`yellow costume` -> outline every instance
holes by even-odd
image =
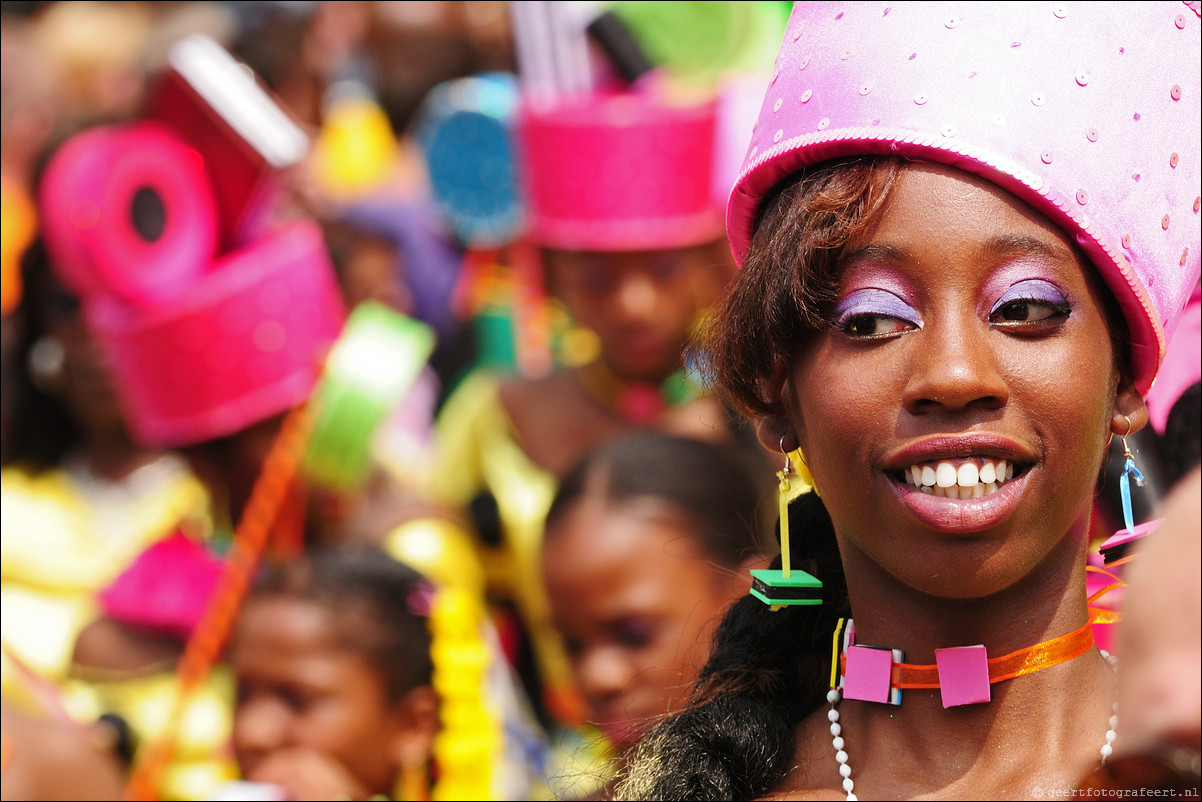
[[[164,672],[140,678],[87,683],[69,678],[75,641],[82,629],[99,615],[96,597],[149,546],[182,526],[192,526],[202,533],[207,525],[207,493],[178,457],[166,456],[134,473],[132,481],[106,488],[78,479],[78,471],[58,469],[32,475],[16,467],[0,471],[0,503],[3,507],[0,544],[2,638],[4,646],[2,685],[4,699],[28,711],[46,714],[47,703],[61,706],[75,720],[91,721],[107,711],[123,716],[141,740],[152,738],[167,717],[175,691],[174,673]],[[170,798],[201,799],[233,772],[226,754],[233,692],[228,676],[218,674],[196,695],[186,715],[182,738],[165,787]]]
[[[438,461],[431,490],[440,502],[465,510],[480,493],[488,492],[495,498],[501,530],[501,541],[493,546],[476,537],[472,540],[484,569],[487,597],[495,603],[514,605],[533,650],[542,684],[543,700],[552,716],[566,728],[554,734],[545,775],[554,788],[568,782],[576,793],[596,774],[598,762],[608,755],[609,747],[596,731],[583,725],[584,710],[559,638],[552,625],[541,576],[541,550],[545,517],[557,488],[557,478],[527,457],[499,395],[500,378],[480,369],[466,377],[447,400],[437,421]]]

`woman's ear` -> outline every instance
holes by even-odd
[[[393,725],[389,748],[398,767],[413,767],[427,764],[432,754],[434,739],[439,727],[439,707],[436,693],[430,685],[423,685],[411,690],[397,703],[393,712]]]
[[[787,453],[795,450],[799,447],[797,435],[789,421],[782,406],[780,411],[757,418],[755,424],[757,437],[765,449],[772,453]]]
[[[1120,437],[1129,435],[1142,429],[1148,424],[1149,418],[1148,410],[1143,397],[1135,388],[1133,380],[1124,369],[1121,373],[1111,420],[1111,432],[1115,435]]]

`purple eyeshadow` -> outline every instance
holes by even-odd
[[[853,317],[864,315],[892,317],[907,321],[917,326],[921,326],[921,318],[915,309],[895,294],[876,288],[866,288],[851,292],[841,300],[835,311],[836,324],[841,325]]]
[[[1052,282],[1041,279],[1029,279],[1016,283],[1008,288],[1002,296],[992,307],[991,314],[1007,304],[1019,301],[1033,301],[1060,307],[1068,306],[1069,302],[1064,291]]]

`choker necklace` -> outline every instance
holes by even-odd
[[[979,695],[980,661],[984,661],[987,678],[984,685],[986,698],[977,701],[989,701],[988,690],[990,684],[1060,664],[1082,654],[1094,645],[1091,622],[1078,630],[998,658],[984,660],[984,647],[958,647],[936,650],[937,663],[933,665],[909,665],[901,662],[901,651],[871,647],[857,648],[878,652],[891,663],[885,674],[884,697],[863,700],[900,704],[901,688],[939,688],[943,694],[945,707],[974,703],[970,701],[956,701],[948,705],[950,687],[953,699]],[[848,649],[854,649],[854,626],[851,619],[840,619],[834,634],[835,653],[832,668],[832,687],[826,697],[831,706],[827,714],[836,760],[847,800],[857,800],[837,707],[841,698],[862,699],[848,694],[848,676],[839,667],[848,663]],[[1113,705],[1100,754],[1102,765],[1113,752],[1117,720],[1117,702]],[[1103,650],[1098,650],[1113,669],[1118,659]],[[868,684],[880,685],[880,667],[874,669],[876,679]],[[959,655],[970,654],[962,650],[981,650],[966,660]],[[952,660],[940,659],[942,653],[954,653]],[[871,690],[875,698],[880,695],[880,688]],[[853,682],[853,692],[863,691]],[[869,674],[860,676],[862,686]],[[858,661],[854,656],[850,662],[854,667]],[[978,675],[975,681],[968,674]]]
[[[907,664],[902,650],[856,644],[853,619],[840,619],[833,633],[831,687],[840,690],[843,698],[900,705],[903,689],[939,689],[944,707],[990,702],[992,684],[1055,666],[1082,655],[1094,646],[1093,620],[1067,634],[994,658],[989,658],[985,645],[962,646],[934,650],[937,663],[928,665]]]
[[[678,369],[657,385],[650,382],[625,381],[616,376],[602,361],[598,360],[579,369],[577,374],[586,392],[606,408],[615,412],[625,421],[637,425],[652,425],[666,409],[684,404],[704,394],[704,388],[694,372],[684,368]]]

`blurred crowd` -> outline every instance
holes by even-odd
[[[4,797],[191,799],[603,799],[625,753],[651,722],[680,703],[701,667],[714,623],[774,553],[776,454],[767,452],[736,413],[706,391],[692,337],[734,272],[721,214],[789,12],[790,3],[589,3],[245,1],[119,2],[0,2],[3,214],[2,572]],[[1198,456],[1160,448],[1158,438],[1197,442],[1198,386],[1167,389],[1144,439],[1132,437],[1149,477],[1136,511],[1143,518]],[[1197,363],[1198,291],[1184,342]],[[582,80],[551,42],[572,44]]]
[[[758,101],[789,4],[722,4],[681,14],[672,4],[447,2],[275,2],[3,2],[3,784],[6,798],[321,799],[541,799],[603,795],[623,751],[692,684],[715,618],[749,583],[744,569],[768,557],[772,509],[759,497],[777,466],[735,414],[704,392],[688,340],[734,269],[722,231],[720,190],[743,153],[722,125]],[[534,77],[565,82],[564,61],[544,70],[552,42],[568,42],[592,78],[573,87],[591,129],[565,146],[554,138],[573,126]],[[617,164],[645,199],[656,182],[676,181],[624,221],[625,198],[589,205]],[[677,24],[725,49],[703,64],[658,32]],[[543,560],[543,524],[554,503],[559,546]],[[612,144],[633,113],[647,123],[628,144]],[[556,222],[557,203],[574,193],[576,222]],[[614,546],[589,558],[598,537]]]

